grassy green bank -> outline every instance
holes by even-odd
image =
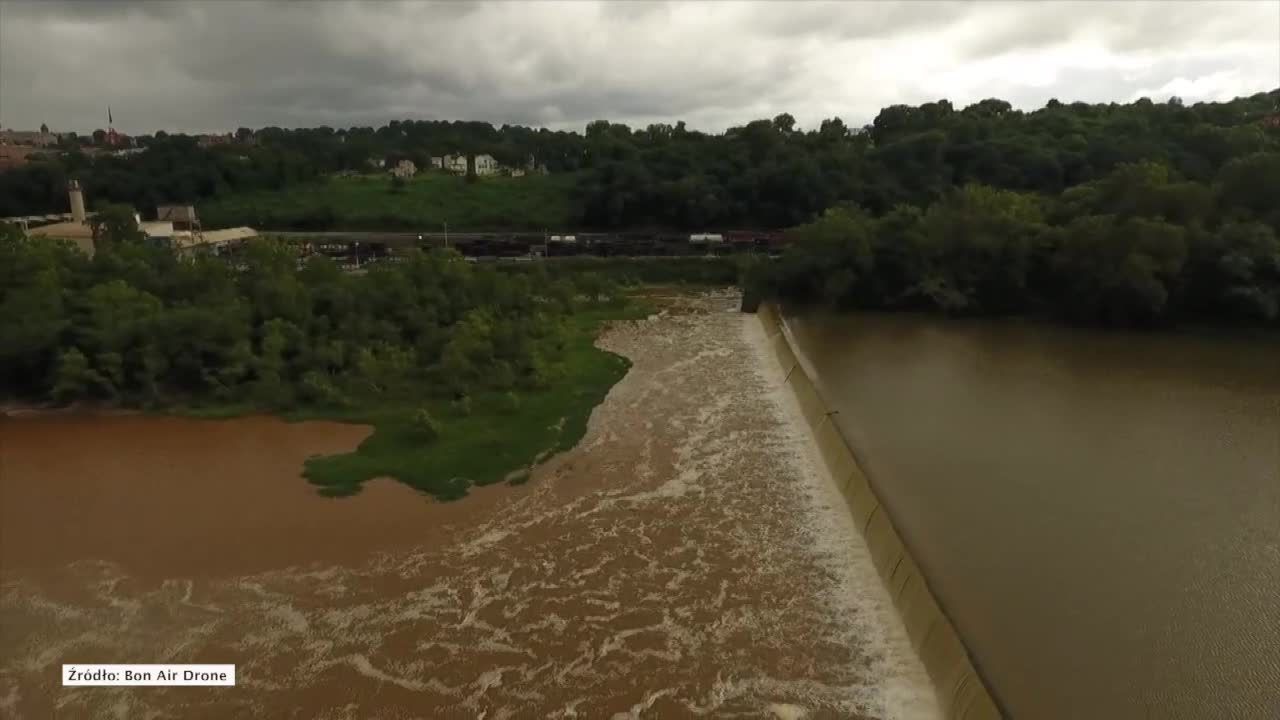
[[[548,455],[571,448],[584,436],[591,411],[602,402],[611,387],[623,378],[631,364],[625,358],[595,347],[594,340],[607,322],[643,316],[646,311],[636,300],[624,307],[586,311],[571,317],[565,354],[557,379],[545,389],[506,393],[490,392],[471,396],[469,412],[465,414],[454,403],[437,398],[423,403],[412,400],[326,415],[330,418],[372,424],[376,431],[352,453],[309,459],[304,475],[326,495],[341,496],[357,492],[365,481],[386,475],[445,501],[462,497],[471,485],[487,485],[503,481],[520,482],[527,478],[526,470]],[[414,424],[414,414],[424,406],[440,423],[440,434],[435,440],[425,444]]]
[[[206,227],[248,225],[260,228],[278,229],[439,230],[446,221],[451,227],[475,230],[538,230],[568,227],[572,222],[572,191],[577,177],[571,174],[519,177],[492,177],[469,182],[464,178],[438,173],[426,173],[399,184],[386,175],[330,178],[277,190],[256,190],[223,195],[202,202],[197,209]]]
[[[578,311],[567,322],[565,350],[551,381],[545,388],[471,393],[465,406],[446,398],[438,388],[423,387],[388,398],[358,400],[346,406],[314,406],[279,413],[288,421],[325,420],[371,425],[375,430],[354,452],[308,459],[303,475],[326,496],[343,497],[358,493],[366,481],[382,477],[394,479],[443,501],[463,498],[472,486],[525,482],[532,466],[553,454],[573,447],[584,435],[591,412],[629,371],[628,359],[595,347],[595,340],[610,323],[643,318],[653,310],[643,299],[633,298],[616,305]],[[208,418],[226,418],[262,411],[253,405],[224,404],[190,407],[175,411],[184,415]],[[437,420],[439,435],[425,440],[414,418],[424,408]]]

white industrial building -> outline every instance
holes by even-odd
[[[162,206],[158,208],[158,221],[144,221],[135,213],[135,221],[149,242],[160,244],[182,252],[192,252],[199,248],[216,248],[258,236],[253,228],[239,227],[208,231],[201,230],[193,205],[181,206]],[[38,218],[16,218],[26,227],[28,236],[69,240],[91,257],[94,252],[94,240],[92,228],[88,220],[91,214],[85,212],[83,194],[78,182],[73,180],[68,187],[71,212],[69,216],[42,216]],[[51,218],[63,220],[30,228],[30,222]]]

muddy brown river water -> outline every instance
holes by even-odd
[[[1159,718],[1270,720],[1280,717],[1280,338],[1229,333],[1125,333],[1067,328],[1022,321],[951,320],[909,315],[805,313],[788,320],[846,434],[851,438],[905,539],[994,690],[1013,717],[1040,720]]]
[[[0,717],[139,718],[232,717],[311,718],[933,718],[934,696],[835,489],[823,472],[755,318],[736,313],[737,298],[728,294],[668,299],[660,316],[608,330],[600,344],[632,359],[634,367],[596,411],[580,446],[541,465],[524,487],[487,487],[456,503],[437,504],[390,480],[375,481],[357,498],[322,499],[298,475],[306,456],[352,448],[369,430],[331,423],[288,424],[269,418],[205,421],[129,416],[56,416],[0,419]],[[61,688],[57,672],[63,663],[236,663],[235,688]]]

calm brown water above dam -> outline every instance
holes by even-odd
[[[1280,341],[1217,335],[1107,333],[1017,322],[949,321],[912,316],[799,314],[788,323],[879,491],[997,695],[1014,718],[1280,718]]]

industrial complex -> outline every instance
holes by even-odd
[[[158,206],[156,220],[145,222],[135,210],[134,217],[138,228],[149,242],[186,253],[204,250],[219,251],[227,246],[258,236],[253,228],[239,227],[211,230],[203,230],[193,205]],[[83,192],[78,182],[73,180],[68,184],[69,213],[4,218],[0,220],[18,225],[28,236],[70,241],[91,257],[95,249],[94,229],[90,221],[93,213],[86,212]]]

